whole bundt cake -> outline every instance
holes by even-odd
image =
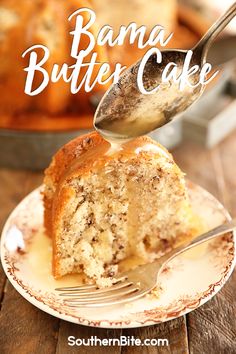
[[[68,17],[79,8],[93,8],[97,17],[96,22],[89,29],[96,38],[99,29],[105,24],[109,24],[114,27],[114,32],[122,24],[127,25],[129,21],[136,21],[138,25],[143,24],[149,28],[158,23],[164,25],[169,33],[176,24],[176,0],[153,0],[147,7],[144,1],[134,0],[129,2],[121,1],[110,2],[106,0],[99,1],[91,0],[1,0],[0,5],[0,127],[25,130],[57,130],[92,127],[92,117],[96,103],[110,84],[104,85],[96,84],[92,92],[87,93],[83,88],[76,94],[70,93],[70,85],[61,79],[55,83],[50,82],[43,92],[35,96],[30,96],[24,93],[26,77],[27,73],[23,70],[29,65],[29,54],[24,57],[21,56],[27,49],[34,45],[39,44],[47,47],[51,55],[43,67],[50,74],[55,63],[60,67],[65,63],[72,65],[76,62],[70,55],[73,36],[69,33],[75,28],[75,18],[68,22]],[[138,50],[136,42],[132,45],[127,45],[112,47],[95,45],[93,52],[98,52],[97,61],[101,63],[107,62],[114,66],[118,61],[123,65],[129,65],[143,55],[143,50]],[[82,34],[78,51],[83,50],[88,44],[88,37]],[[38,87],[42,80],[42,74],[36,72],[33,84],[34,89]],[[78,82],[84,77],[85,69],[81,69]],[[83,11],[84,23],[88,22],[87,13]],[[92,76],[92,81],[99,69],[98,64]],[[40,59],[44,50],[38,49],[37,53]],[[91,53],[85,59],[86,63],[90,61]],[[155,11],[155,17],[151,16]]]
[[[49,58],[43,67],[50,73],[55,62],[60,66],[64,63],[74,64],[75,60],[70,55],[72,40],[70,33],[74,27],[75,23],[75,18],[68,22],[68,17],[79,8],[84,7],[91,7],[90,2],[85,0],[20,0],[1,0],[0,5],[0,117],[5,114],[11,115],[14,114],[40,112],[46,114],[55,115],[69,110],[75,105],[76,111],[81,113],[88,106],[91,93],[80,90],[78,94],[72,95],[70,91],[70,85],[61,79],[55,83],[50,82],[43,92],[37,95],[32,97],[24,93],[26,74],[24,70],[29,64],[29,56],[22,58],[22,54],[30,47],[36,44],[44,45],[49,49],[50,53]],[[106,55],[106,49],[97,46],[93,49],[98,53],[98,61],[102,63],[108,61]],[[82,34],[78,51],[83,50],[87,45],[87,37]],[[43,77],[39,73],[34,80],[34,87],[38,87]],[[96,36],[98,28],[94,25],[89,30]],[[96,85],[94,90],[105,90],[101,85]],[[39,48],[38,52],[39,58],[42,54]],[[84,61],[90,61],[89,55]],[[82,69],[80,76],[83,77],[84,73]],[[84,18],[85,24],[88,19]],[[85,11],[82,15],[86,16]],[[12,98],[14,96],[14,105]]]

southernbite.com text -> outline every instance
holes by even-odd
[[[77,338],[74,336],[69,336],[68,339],[68,345],[71,346],[168,346],[169,344],[168,339],[158,338],[149,338],[143,339],[137,338],[133,336],[121,336],[118,338],[105,338],[101,339],[96,336],[92,336],[88,338]]]

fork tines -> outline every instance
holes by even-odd
[[[127,301],[131,301],[131,297],[136,295],[141,294],[139,284],[128,281],[126,276],[121,278],[117,279],[116,283],[110,287],[105,288],[101,289],[94,285],[85,285],[74,287],[65,287],[57,288],[56,290],[61,292],[59,295],[66,298],[64,300],[65,305],[74,307],[103,306],[110,305]]]

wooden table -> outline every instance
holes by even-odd
[[[0,316],[0,354],[56,353],[60,354],[75,353],[121,353],[126,354],[137,353],[160,353],[227,354],[236,353],[236,272],[234,272],[227,284],[212,300],[188,315],[159,325],[135,329],[111,330],[92,328],[71,324],[53,317],[41,311],[23,299],[9,283],[1,269],[0,276],[1,311]],[[236,131],[217,147],[211,150],[207,150],[202,147],[189,142],[183,144],[173,152],[176,161],[191,180],[201,185],[214,195],[226,206],[233,216],[236,216]],[[0,194],[1,198],[0,217],[0,224],[3,225],[9,213],[23,197],[42,182],[42,173],[16,170],[0,169]],[[122,335],[144,338],[167,338],[169,342],[169,347],[89,347],[69,347],[66,342],[69,334],[79,338],[87,338],[94,334],[100,338],[118,337]]]

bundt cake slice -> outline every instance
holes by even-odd
[[[193,216],[187,195],[183,174],[173,160],[172,156],[161,146],[148,137],[140,137],[119,147],[112,146],[95,132],[77,138],[66,145],[55,155],[49,167],[46,171],[44,185],[45,225],[48,235],[52,237],[53,243],[53,274],[57,278],[70,273],[78,273],[82,272],[87,276],[87,280],[95,282],[100,286],[110,285],[118,271],[119,262],[131,256],[139,256],[145,263],[153,260],[168,249],[173,247],[184,238],[190,237],[193,230],[192,222]]]

